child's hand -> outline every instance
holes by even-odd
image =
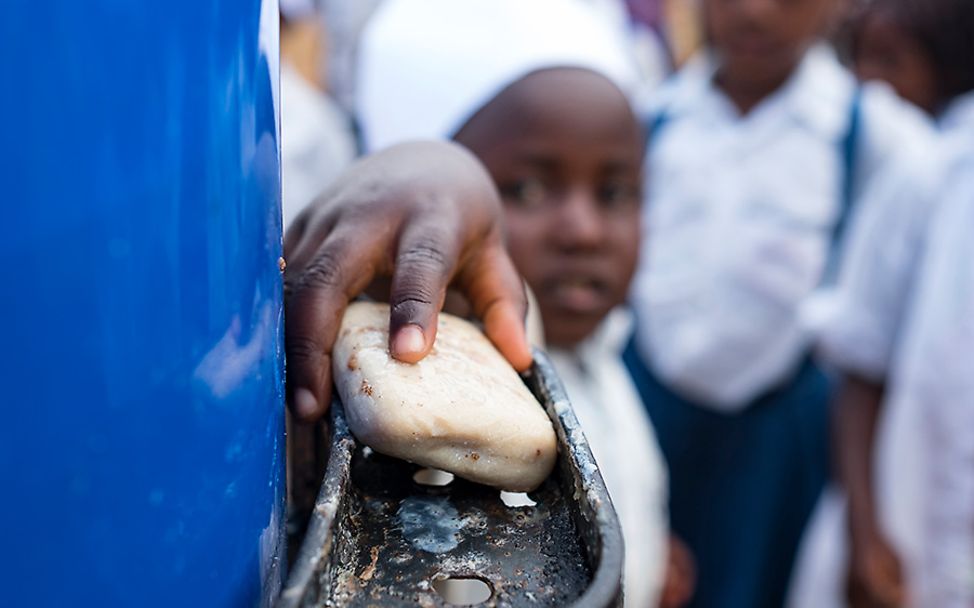
[[[894,608],[905,606],[907,602],[907,591],[901,563],[895,551],[879,532],[870,532],[853,538],[848,581],[848,599],[852,608]]]
[[[670,535],[668,546],[668,553],[667,562],[659,604],[660,608],[678,608],[685,605],[692,599],[696,584],[696,573],[694,559],[688,547],[676,535]]]
[[[301,420],[312,421],[325,413],[331,396],[331,351],[346,304],[377,279],[391,278],[390,352],[400,361],[417,362],[429,352],[435,339],[437,316],[450,283],[471,303],[474,313],[483,321],[486,334],[517,370],[525,370],[532,361],[523,326],[526,303],[522,283],[502,244],[501,206],[492,182],[477,160],[461,147],[446,143],[423,142],[399,145],[358,162],[332,187],[299,216],[285,236],[285,322],[288,403]]]

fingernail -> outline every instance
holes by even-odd
[[[406,325],[399,330],[394,339],[393,344],[393,355],[399,358],[403,356],[422,353],[425,346],[425,338],[421,329],[415,325]]]
[[[303,419],[311,419],[318,410],[318,400],[310,390],[303,388],[295,389],[294,396],[294,402],[295,410],[299,417]]]

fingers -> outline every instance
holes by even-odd
[[[324,242],[304,269],[286,270],[285,279],[285,331],[288,404],[302,421],[314,421],[327,410],[331,393],[331,350],[336,338],[347,302],[365,287],[374,273],[375,252],[373,248],[356,246],[354,235],[337,235]]]
[[[484,248],[461,272],[460,282],[477,316],[483,321],[485,334],[517,371],[526,371],[532,365],[532,354],[527,340],[524,323],[527,307],[523,284],[503,246],[498,238],[495,243]]]
[[[449,227],[451,223],[433,220],[426,222],[416,222],[408,226],[400,237],[390,294],[390,351],[393,357],[405,362],[414,363],[425,357],[433,345],[436,334],[438,312],[442,308],[447,286],[453,276],[459,254],[459,235]]]
[[[517,369],[524,370],[532,364],[523,324],[526,303],[522,284],[499,239],[501,206],[489,175],[472,155],[458,146],[428,143],[399,146],[355,164],[340,183],[302,214],[285,236],[285,283],[287,379],[288,403],[302,420],[314,420],[326,410],[331,391],[331,352],[347,302],[361,292],[376,275],[393,276],[390,292],[390,351],[399,361],[416,362],[429,353],[435,340],[438,312],[443,304],[447,286],[454,277],[484,325],[487,336]]]

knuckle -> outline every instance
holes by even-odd
[[[313,361],[323,355],[323,349],[319,343],[311,338],[301,337],[288,337],[286,344],[286,350],[289,358]]]
[[[435,312],[431,301],[425,298],[421,298],[408,297],[398,299],[391,304],[391,329],[395,329],[406,324],[415,324],[424,328],[428,327],[430,320],[430,315]]]
[[[504,302],[504,298],[499,296],[491,297],[482,302],[478,307],[477,314],[482,317],[486,315],[490,311],[496,308]]]
[[[307,288],[320,289],[328,289],[339,288],[343,283],[344,274],[342,261],[338,255],[328,251],[323,251],[318,253],[308,265],[296,276],[292,286],[289,291],[293,293]]]
[[[407,296],[397,298],[391,305],[393,315],[410,317],[415,315],[417,311],[432,305],[432,300],[428,297],[407,295]]]
[[[529,304],[525,284],[520,279],[516,279],[509,294],[509,300],[515,306],[519,313],[523,316],[527,315]]]
[[[452,262],[451,257],[440,243],[432,239],[424,240],[409,247],[398,256],[398,260],[399,264],[439,270],[446,269],[452,266]]]
[[[416,283],[400,287],[392,296],[390,303],[393,314],[399,315],[403,314],[408,316],[413,314],[418,310],[432,305],[434,301],[433,292],[436,287],[429,285],[424,285]]]

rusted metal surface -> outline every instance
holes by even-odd
[[[288,563],[294,563],[301,539],[304,537],[322,485],[322,473],[325,469],[332,439],[327,419],[322,419],[313,424],[299,423],[288,410],[286,418],[287,427],[287,491],[288,519],[287,523],[288,543]]]
[[[433,588],[434,581],[445,578],[477,578],[490,584],[492,596],[478,606],[501,607],[544,606],[605,607],[621,604],[622,541],[617,521],[602,480],[564,392],[548,360],[540,353],[535,353],[535,365],[524,380],[546,408],[555,425],[559,440],[559,463],[552,475],[530,496],[535,506],[506,507],[497,490],[457,478],[443,487],[421,485],[412,479],[419,466],[378,454],[356,443],[347,427],[340,402],[333,403],[331,452],[324,480],[306,536],[278,605],[282,608],[349,606],[451,606]]]

